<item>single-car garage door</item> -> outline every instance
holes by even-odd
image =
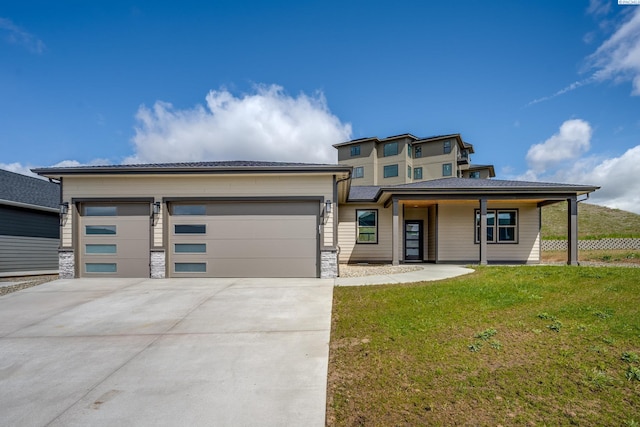
[[[173,202],[169,204],[170,219],[169,228],[169,276],[174,277],[318,277],[318,233],[319,201],[277,201],[233,202]]]
[[[80,216],[79,263],[78,272],[80,277],[150,277],[150,260],[149,256],[150,240],[150,203],[80,203],[78,207]]]

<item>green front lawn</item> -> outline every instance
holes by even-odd
[[[593,425],[640,426],[640,268],[605,268],[538,266],[533,267],[485,267],[468,276],[432,283],[360,287],[335,288],[329,370],[327,425]]]

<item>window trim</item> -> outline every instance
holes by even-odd
[[[422,180],[423,178],[423,168],[421,167],[414,167],[413,172],[414,170],[414,174],[413,179],[416,180]],[[416,172],[419,171],[419,176],[418,178]]]
[[[383,170],[383,178],[392,178],[397,177],[399,176],[398,165],[399,164],[390,164],[388,165],[384,165]],[[388,175],[387,172],[388,168],[392,168],[390,167],[395,167],[395,174],[391,175]]]
[[[356,209],[355,214],[355,231],[356,235],[355,236],[356,244],[378,244],[379,226],[379,220],[378,209]],[[358,222],[359,212],[375,212],[375,241],[360,241],[359,238],[360,233],[359,230],[360,226]]]
[[[443,154],[450,154],[452,151],[452,147],[451,140],[446,140],[444,141],[443,142]]]
[[[355,166],[353,170],[353,178],[356,179],[364,178],[364,166]],[[357,173],[359,170],[360,174]]]
[[[443,163],[442,166],[442,176],[444,177],[453,176],[453,164],[451,163]],[[448,166],[449,168],[450,169],[448,174],[445,174],[445,167]]]
[[[351,146],[350,149],[350,157],[356,157],[361,155],[361,146],[359,145],[355,145],[357,146]]]
[[[398,143],[397,141],[395,142],[391,142],[384,144],[383,149],[383,157],[389,157],[398,155],[399,151],[398,150]],[[388,147],[395,147],[394,151],[389,148],[389,152],[393,151],[393,153],[388,153],[387,148]]]
[[[492,240],[487,239],[487,244],[519,244],[519,208],[497,208],[495,209],[487,209],[487,215],[492,212],[494,215],[494,225],[487,225],[487,231],[490,228],[494,228],[493,235],[494,236]],[[514,228],[514,240],[500,240],[499,235],[501,226],[499,224],[499,213],[504,212],[515,212],[515,225],[503,226],[501,228]],[[474,244],[480,244],[479,239],[480,217],[480,209],[474,209]]]

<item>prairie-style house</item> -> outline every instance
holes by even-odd
[[[458,134],[424,138],[405,134],[382,139],[364,138],[337,144],[338,164],[320,164],[236,161],[40,168],[33,171],[61,183],[62,194],[60,209],[61,222],[60,269],[62,277],[337,277],[340,263],[460,263],[464,264],[513,263],[540,263],[540,208],[548,203],[568,203],[568,264],[577,265],[577,206],[579,198],[597,190],[596,186],[491,179],[496,176],[492,165],[475,165],[470,162],[475,149]]]

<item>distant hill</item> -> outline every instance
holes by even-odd
[[[578,234],[580,239],[595,239],[607,237],[631,237],[640,238],[640,215],[630,212],[587,203],[578,203]],[[566,239],[567,233],[567,203],[557,203],[542,208],[542,239],[546,240],[561,239]]]

